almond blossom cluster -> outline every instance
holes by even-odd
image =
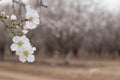
[[[32,46],[32,43],[31,45],[29,38],[25,35],[30,31],[28,30],[34,29],[36,28],[40,21],[39,18],[38,12],[30,7],[31,6],[26,6],[26,17],[24,19],[20,20],[18,20],[18,18],[14,15],[13,14],[10,18],[11,23],[10,27],[6,22],[5,20],[9,18],[4,12],[0,12],[0,21],[2,21],[6,27],[7,28],[9,29],[14,36],[12,39],[13,42],[11,46],[10,47],[10,48],[13,52],[14,50],[16,54],[17,55],[19,56],[19,60],[22,62],[26,62],[26,61],[30,62],[34,62],[35,60],[35,56],[33,55],[36,50],[36,48]]]

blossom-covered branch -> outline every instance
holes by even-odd
[[[34,29],[36,28],[40,21],[39,18],[38,12],[30,7],[31,6],[25,6],[26,10],[26,17],[20,20],[18,20],[18,18],[14,15],[11,16],[10,19],[11,24],[9,26],[7,23],[7,19],[9,19],[9,16],[4,13],[6,12],[0,12],[0,21],[4,23],[2,24],[6,25],[4,26],[9,29],[14,36],[12,39],[13,43],[10,47],[12,51],[14,51],[17,53],[15,54],[19,56],[19,60],[22,62],[26,62],[26,61],[30,62],[34,62],[35,60],[35,59],[34,55],[33,55],[36,50],[36,48],[32,46],[32,44],[30,42],[29,38],[27,38],[26,34],[30,31],[28,30]],[[19,32],[16,32],[17,31]]]

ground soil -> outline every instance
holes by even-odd
[[[0,64],[0,80],[120,80],[120,64],[119,60],[87,60],[82,60],[78,61],[71,61],[71,64],[69,65],[49,65],[36,63],[31,63],[33,64],[27,63],[21,63],[17,61],[1,61]]]

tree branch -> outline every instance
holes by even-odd
[[[16,1],[18,0],[13,0],[13,3],[19,4],[20,5],[25,6],[25,5],[22,0]]]
[[[43,4],[42,0],[40,2],[40,6],[47,8],[49,6],[47,6]]]

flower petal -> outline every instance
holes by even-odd
[[[24,63],[25,61],[26,63],[26,58],[22,56],[19,56],[19,60]]]
[[[20,36],[14,36],[12,40],[14,41],[12,42],[18,43],[20,40]]]
[[[13,43],[10,47],[10,48],[12,51],[16,51],[18,48],[17,44]]]
[[[37,50],[36,47],[31,48],[35,51]]]
[[[21,38],[21,41],[24,42],[28,42],[29,44],[29,40],[24,34]]]
[[[35,60],[35,59],[34,55],[29,55],[27,59],[28,62],[34,62]]]
[[[23,35],[24,34],[27,34],[28,32],[28,30],[22,30]]]

